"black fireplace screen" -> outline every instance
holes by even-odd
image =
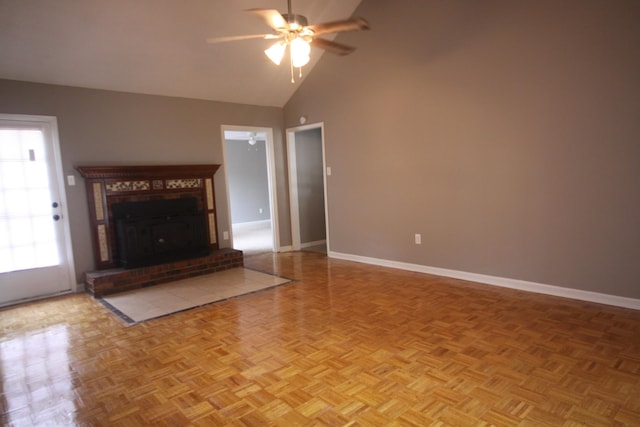
[[[201,256],[205,256],[209,254],[204,212],[198,210],[198,203],[196,198],[179,198],[133,202],[113,203],[112,212],[114,222],[118,265],[127,268],[132,268],[157,264]]]

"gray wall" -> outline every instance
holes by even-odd
[[[226,149],[227,173],[229,187],[232,222],[239,223],[266,220],[270,219],[269,197],[266,148],[266,141],[256,141],[255,145],[250,145],[247,141],[233,140],[225,140]]]
[[[337,252],[529,281],[640,299],[640,54],[640,2],[633,0],[599,1],[430,1],[400,0],[392,2],[363,0],[356,13],[370,20],[372,31],[340,34],[336,40],[357,46],[357,52],[344,58],[326,54],[285,107],[285,126],[295,126],[303,113],[312,122],[324,121],[327,165],[332,167],[332,176],[328,177],[328,197],[331,250]],[[422,233],[422,245],[414,245],[414,233]]]
[[[82,281],[83,273],[94,268],[87,203],[84,182],[74,168],[79,165],[116,164],[223,164],[221,124],[273,127],[276,150],[276,170],[278,182],[281,240],[284,245],[291,243],[287,195],[285,151],[283,141],[283,109],[168,97],[142,95],[4,80],[0,80],[0,113],[47,115],[57,116],[64,174],[77,176],[77,186],[66,188],[69,207],[73,250],[78,282]],[[222,231],[230,230],[223,168],[216,172],[215,184],[219,239],[222,247],[229,247],[229,241],[222,241]]]
[[[325,240],[326,234],[324,196],[323,167],[321,129],[317,128],[296,132],[295,136],[298,204],[301,244]]]

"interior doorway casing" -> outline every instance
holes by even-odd
[[[299,206],[298,184],[297,171],[296,144],[296,133],[307,131],[313,129],[320,129],[320,139],[322,150],[322,165],[325,231],[327,254],[330,254],[330,244],[329,233],[330,227],[328,213],[327,182],[327,173],[326,156],[324,134],[324,122],[310,124],[286,129],[286,137],[288,168],[289,187],[290,209],[292,237],[292,250],[300,250],[302,246],[301,240]]]
[[[231,202],[229,178],[226,143],[225,131],[240,131],[262,133],[266,134],[265,144],[266,144],[267,169],[269,200],[270,217],[272,234],[273,248],[275,252],[280,252],[279,225],[277,207],[276,181],[275,154],[273,129],[269,128],[249,126],[227,125],[222,125],[221,127],[223,154],[224,161],[223,168],[225,182],[227,205],[227,215],[229,219],[229,233],[231,245],[233,246],[233,219],[231,209]]]

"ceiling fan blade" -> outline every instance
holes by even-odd
[[[319,35],[323,34],[349,31],[366,30],[370,29],[368,21],[360,17],[355,18],[312,25],[305,27],[314,32],[314,35]]]
[[[259,9],[251,9],[245,10],[259,16],[272,28],[277,30],[280,29],[287,28],[288,24],[284,17],[276,10],[272,9]]]
[[[319,38],[312,38],[311,45],[325,50],[332,53],[339,55],[346,55],[352,53],[355,49],[355,47],[349,46],[331,41]]]
[[[271,34],[257,34],[255,35],[245,35],[233,36],[217,37],[207,38],[206,41],[208,43],[216,43],[233,41],[253,39],[259,39],[257,38],[266,39],[272,39],[279,38],[282,36]]]

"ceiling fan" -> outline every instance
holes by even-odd
[[[265,50],[265,54],[277,65],[280,65],[288,46],[290,54],[291,82],[295,83],[293,69],[298,67],[301,77],[301,67],[307,64],[310,59],[310,46],[314,46],[339,55],[346,55],[354,51],[354,47],[317,37],[326,34],[369,29],[369,24],[365,19],[358,17],[319,24],[309,25],[306,16],[292,14],[291,0],[288,0],[288,9],[287,14],[281,14],[275,9],[251,9],[245,10],[259,16],[273,29],[273,33],[208,38],[207,43],[214,43],[252,39],[276,40],[272,46]]]

